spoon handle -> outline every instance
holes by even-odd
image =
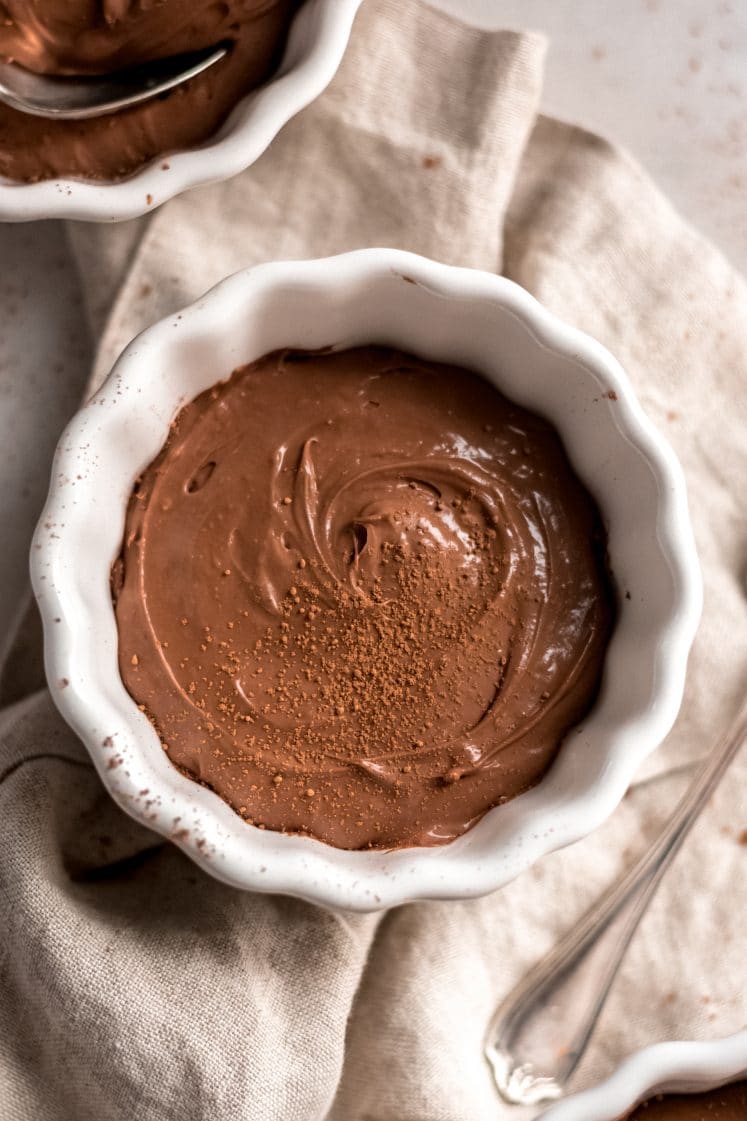
[[[559,1097],[583,1055],[628,946],[662,878],[747,735],[747,705],[745,701],[730,728],[705,759],[661,834],[640,861],[603,895],[565,936],[551,953],[534,966],[497,1010],[488,1029],[486,1052],[500,1094],[511,1104],[528,1104]]]

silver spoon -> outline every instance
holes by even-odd
[[[510,1104],[530,1104],[560,1097],[566,1084],[584,1054],[626,950],[662,878],[747,735],[747,703],[743,705],[730,728],[704,761],[659,837],[644,856],[617,884],[613,885],[563,938],[554,950],[534,967],[497,1009],[488,1030],[485,1052],[501,1095]]]
[[[228,51],[227,45],[220,46],[160,60],[104,76],[76,77],[39,75],[11,62],[0,62],[0,101],[15,109],[30,115],[58,120],[91,118],[115,112],[140,103],[165,92],[200,74],[225,57]]]

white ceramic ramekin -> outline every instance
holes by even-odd
[[[334,76],[344,55],[352,24],[362,0],[307,0],[295,16],[281,66],[270,81],[241,100],[215,137],[200,147],[168,154],[168,168],[164,170],[161,156],[124,181],[104,183],[62,178],[27,185],[0,178],[0,221],[20,221],[60,218],[109,222],[130,219],[146,213],[186,190],[227,179],[250,167],[263,153],[286,123],[322,93]]]
[[[89,749],[105,785],[124,810],[176,842],[210,873],[241,888],[290,893],[334,907],[367,911],[424,898],[466,898],[495,890],[550,851],[583,837],[608,817],[623,796],[639,764],[668,733],[680,705],[686,662],[701,610],[701,585],[681,470],[672,452],[645,417],[618,362],[597,342],[562,323],[515,283],[487,273],[449,267],[403,252],[373,249],[318,261],[266,264],[230,277],[185,311],[148,329],[127,348],[97,395],[73,418],[58,446],[49,496],[32,547],[32,578],[44,622],[47,675],[55,702]],[[554,766],[538,787],[490,813],[467,834],[444,847],[383,852],[344,852],[310,839],[276,834],[247,825],[216,795],[184,777],[169,763],[149,722],[126,693],[117,669],[117,634],[109,587],[110,565],[120,549],[126,505],[134,480],[163,446],[173,416],[188,401],[241,365],[281,346],[340,348],[370,342],[394,344],[414,353],[478,369],[515,400],[546,415],[557,425],[579,474],[598,498],[608,526],[611,563],[620,594],[620,617],[607,654],[602,691],[593,711],[568,737]]]
[[[588,1090],[571,1096],[557,1103],[541,1115],[538,1121],[616,1121],[624,1117],[642,1101],[659,1093],[674,1092],[695,1092],[709,1090],[747,1076],[747,1029],[726,1038],[702,1042],[666,1042],[653,1045],[631,1055],[607,1080]]]

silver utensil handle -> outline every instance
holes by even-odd
[[[528,1104],[559,1097],[585,1051],[625,952],[662,878],[747,735],[747,705],[745,701],[730,728],[704,761],[659,837],[638,863],[616,882],[564,937],[553,951],[539,962],[500,1006],[490,1023],[485,1050],[500,1094],[511,1104]]]

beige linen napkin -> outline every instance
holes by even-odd
[[[747,672],[742,489],[745,477],[743,390],[747,349],[747,287],[718,254],[682,222],[634,163],[597,137],[537,115],[544,47],[539,37],[470,31],[421,5],[369,0],[359,17],[346,61],[328,93],[287,127],[257,166],[229,183],[178,198],[147,220],[115,228],[73,227],[70,232],[86,283],[91,321],[101,338],[94,385],[135,331],[193,298],[229,271],[271,257],[310,257],[375,243],[402,246],[448,261],[507,272],[556,311],[606,342],[626,365],[649,412],[674,443],[686,468],[706,584],[706,609],[677,730],[608,824],[587,840],[547,859],[492,898],[464,904],[419,904],[398,909],[381,918],[330,916],[305,904],[238,893],[213,882],[170,845],[126,819],[105,796],[81,746],[57,716],[45,691],[20,701],[0,716],[0,1119],[14,1121],[213,1119],[267,1121],[486,1121],[512,1113],[496,1097],[481,1050],[486,1023],[499,998],[655,834],[687,781],[690,762],[704,753],[731,715]],[[733,1031],[747,1021],[743,926],[747,760],[741,759],[696,829],[635,940],[576,1084],[588,1084],[633,1048],[664,1037],[710,1037]]]

